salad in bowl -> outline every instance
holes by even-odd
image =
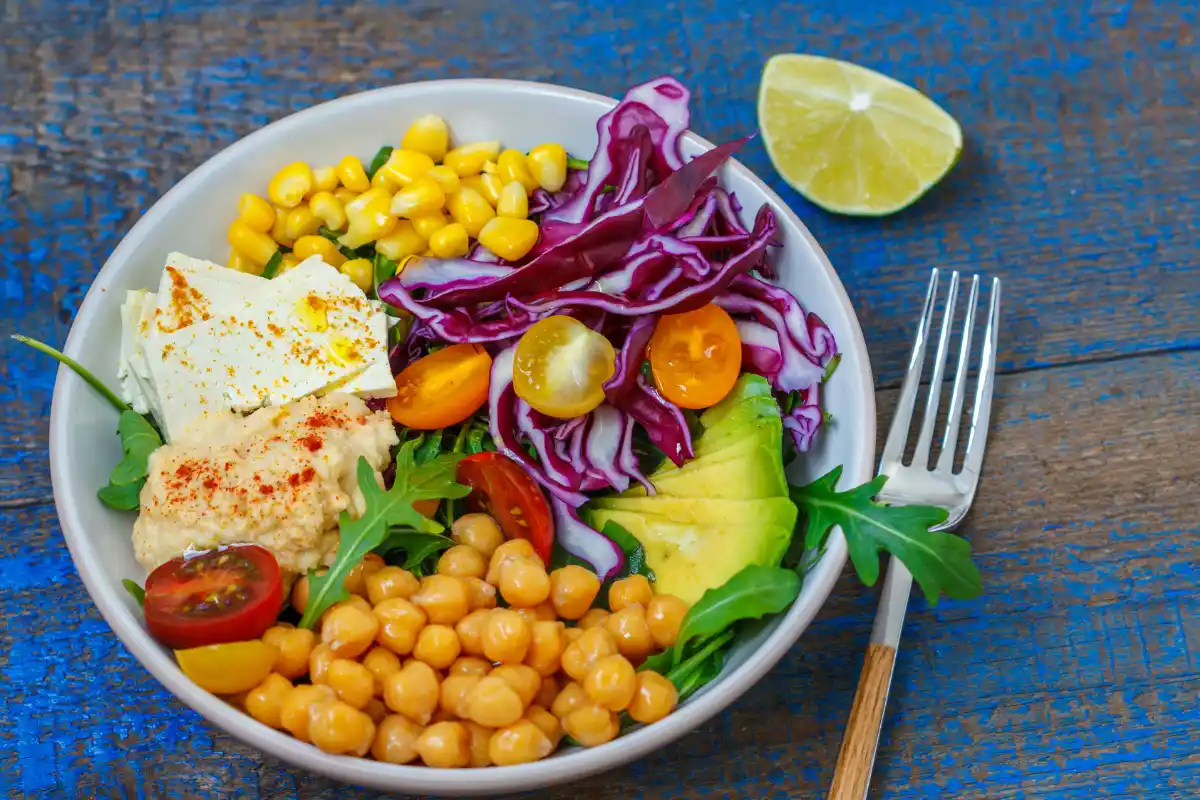
[[[846,553],[840,525],[859,575],[873,583],[881,549],[934,548],[941,558],[909,565],[928,597],[979,591],[965,541],[929,531],[939,512],[902,513],[873,502],[883,479],[839,492],[840,465],[802,482],[795,479],[837,415],[821,401],[838,374],[840,341],[804,298],[775,281],[790,212],[765,201],[752,208],[720,179],[743,140],[703,149],[686,143],[689,93],[675,78],[661,78],[636,87],[598,120],[595,151],[576,153],[560,142],[457,138],[455,119],[425,112],[373,156],[329,149],[320,160],[276,164],[267,181],[224,208],[230,250],[223,264],[168,250],[154,282],[97,299],[120,307],[113,389],[65,354],[28,339],[75,371],[114,407],[123,455],[95,497],[132,521],[132,554],[146,575],[122,575],[149,632],[194,685],[225,701],[204,710],[229,727],[229,712],[246,715],[238,734],[294,758],[297,746],[394,765],[519,770],[567,748],[557,761],[640,736],[646,745],[613,758],[629,758],[667,739],[653,735],[732,673],[746,672],[736,696],[789,646],[827,593]],[[853,468],[855,480],[868,478],[873,419]],[[795,603],[818,572],[822,594],[798,615]],[[350,780],[397,787],[356,767],[331,771]],[[615,763],[593,760],[543,781],[560,780]],[[870,382],[855,325],[852,359]],[[170,672],[167,684],[191,702],[195,693]],[[168,671],[157,653],[143,658],[161,678]],[[789,638],[776,635],[783,617],[797,617]],[[403,787],[435,791],[447,785],[417,781]],[[75,505],[63,518],[71,542]]]

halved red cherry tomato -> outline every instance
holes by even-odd
[[[275,558],[269,551],[254,545],[231,545],[188,557],[175,558],[156,568],[146,580],[143,614],[149,631],[160,642],[176,650],[258,638],[275,622],[283,604],[283,591],[280,570]]]
[[[729,314],[716,305],[710,304],[693,311],[660,317],[649,345],[650,364],[656,385],[663,396],[680,407],[692,409],[708,408],[723,399],[734,386],[741,368],[741,342],[736,326]]]
[[[492,357],[478,344],[455,344],[433,353],[410,364],[395,378],[398,394],[387,400],[387,407],[394,421],[409,428],[420,430],[435,430],[459,423],[477,411],[487,399]]]
[[[528,539],[545,564],[549,564],[554,537],[553,521],[547,501],[539,486],[516,462],[501,453],[483,452],[464,458],[457,467],[456,481],[473,489],[466,501],[472,511],[487,513],[493,516],[506,537]]]

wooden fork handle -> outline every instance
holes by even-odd
[[[829,796],[830,800],[862,800],[866,797],[874,762],[891,681],[896,652],[895,648],[882,644],[869,644],[841,747]]]

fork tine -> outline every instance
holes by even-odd
[[[891,474],[886,465],[900,462],[908,436],[911,419],[922,371],[927,337],[930,328],[937,290],[939,273],[938,268],[932,268],[931,275],[921,319],[912,348],[908,367],[901,386],[897,404],[880,461],[880,472],[887,474]]]
[[[963,403],[965,394],[974,323],[979,287],[979,275],[972,277],[971,289],[963,322],[963,335],[956,370],[956,374],[941,451],[936,466],[937,471],[943,471],[948,474],[952,471],[958,439]]]
[[[997,351],[1001,286],[1000,279],[993,279],[987,324],[985,330],[978,384],[964,462],[963,472],[977,482],[983,459],[989,425]]]
[[[939,407],[946,360],[949,349],[949,342],[953,326],[955,306],[960,275],[957,270],[952,273],[946,304],[943,313],[942,322],[931,381],[921,428],[915,450],[912,463],[923,468],[928,468],[931,445]]]

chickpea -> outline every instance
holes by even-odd
[[[487,570],[487,561],[480,551],[469,545],[460,544],[452,547],[445,551],[439,559],[437,566],[437,573],[462,578],[483,578]]]
[[[434,711],[438,707],[440,698],[438,674],[432,668],[423,662],[415,660],[410,660],[396,673],[386,676],[384,684],[384,701],[388,708],[422,725],[428,724]]]
[[[633,604],[611,614],[606,620],[604,627],[613,639],[621,655],[640,663],[654,648],[655,644],[643,609],[640,604]]]
[[[504,561],[500,568],[500,580],[498,587],[501,595],[511,606],[519,608],[532,608],[544,602],[550,596],[551,586],[549,578],[541,562],[516,558]]]
[[[664,718],[674,710],[678,701],[678,691],[672,682],[660,674],[652,671],[637,672],[635,693],[626,710],[630,717],[636,721],[649,724]]]
[[[394,714],[386,716],[377,726],[376,736],[371,752],[376,761],[395,764],[406,764],[417,758],[416,742],[423,730],[421,726],[402,715]]]
[[[532,626],[535,622],[542,621],[557,621],[557,615],[549,601],[546,601],[532,608],[516,608],[515,610]]]
[[[477,768],[490,766],[492,762],[488,751],[490,739],[494,731],[490,728],[483,726],[471,721],[467,720],[462,723],[467,728],[470,739],[470,762],[469,766]]]
[[[531,641],[531,632],[528,624],[516,612],[509,609],[495,609],[490,611],[482,633],[482,647],[487,658],[496,662],[515,664],[524,660]]]
[[[279,654],[273,667],[274,671],[287,678],[294,679],[304,675],[308,670],[309,657],[315,644],[316,635],[312,630],[295,628],[278,624],[268,629],[261,638],[266,643],[272,645],[277,649]]]
[[[409,600],[397,597],[383,600],[374,608],[374,614],[379,622],[379,629],[376,635],[376,642],[398,655],[406,655],[411,652],[419,633],[426,623],[426,614]]]
[[[380,627],[379,621],[369,608],[365,611],[353,604],[338,604],[327,613],[322,624],[321,631],[322,642],[329,645],[335,655],[341,658],[354,658],[365,652],[375,639]]]
[[[489,756],[494,764],[501,766],[533,762],[550,754],[554,750],[554,745],[538,726],[529,720],[520,720],[512,725],[498,730],[492,735],[489,745]]]
[[[413,649],[413,656],[439,670],[449,667],[459,656],[461,647],[458,636],[453,628],[446,625],[432,624],[422,629]]]
[[[470,734],[461,722],[444,721],[428,726],[418,737],[414,748],[427,766],[438,768],[455,768],[468,766],[470,762]]]
[[[449,676],[440,686],[440,708],[457,718],[467,719],[467,698],[482,679],[480,676],[470,675]]]
[[[601,659],[618,653],[610,635],[602,628],[592,628],[584,631],[578,640],[568,645],[562,654],[562,670],[576,681],[584,681],[591,670]]]
[[[589,610],[578,620],[577,627],[581,629],[585,630],[595,627],[602,627],[611,613],[601,608],[595,608]]]
[[[382,557],[374,553],[369,553],[348,572],[344,580],[344,588],[352,594],[366,598],[368,596],[366,582],[367,577],[382,570],[386,565]]]
[[[487,514],[477,513],[471,513],[458,518],[452,525],[451,538],[458,544],[471,546],[482,554],[483,558],[490,559],[498,547],[504,543],[504,536],[494,519]]]
[[[584,688],[592,701],[613,711],[620,711],[626,708],[632,700],[636,687],[636,677],[634,667],[624,656],[617,654],[601,658],[588,673],[583,683]]]
[[[400,659],[396,654],[381,646],[375,646],[363,657],[362,665],[370,671],[374,680],[374,695],[382,698],[383,690],[383,682],[385,677],[400,670]]]
[[[374,724],[378,725],[388,714],[388,710],[380,699],[372,697],[363,710],[368,716]]]
[[[681,599],[673,595],[664,594],[654,596],[646,607],[645,616],[651,636],[658,647],[664,649],[674,645],[683,620],[688,610],[687,604]]]
[[[474,656],[483,655],[482,636],[490,611],[481,609],[471,612],[454,626],[461,645],[462,652]]]
[[[581,684],[572,681],[564,685],[550,707],[553,714],[562,720],[575,710],[591,703],[590,699]]]
[[[491,664],[483,659],[475,657],[460,657],[451,665],[448,671],[448,676],[457,676],[455,675],[485,677],[491,670]]]
[[[368,599],[373,606],[379,605],[383,600],[397,597],[408,599],[419,590],[420,586],[418,579],[409,572],[397,566],[387,566],[367,576],[365,580]]]
[[[336,700],[336,695],[329,686],[308,684],[293,687],[280,698],[279,716],[280,724],[296,738],[306,742],[311,741],[309,735],[309,711],[312,704]]]
[[[576,641],[581,638],[586,629],[578,627],[570,627],[563,630],[564,645],[568,645]]]
[[[326,683],[335,691],[339,700],[359,710],[363,710],[375,694],[375,678],[373,673],[364,665],[356,661],[345,659],[335,659],[329,664]]]
[[[306,608],[310,590],[309,579],[307,575],[302,575],[297,580],[293,586],[290,596],[291,605],[302,615]],[[328,570],[320,569],[317,574],[325,574]]]
[[[538,620],[531,625],[531,642],[524,661],[543,677],[551,676],[559,670],[563,651],[567,645],[563,636],[563,626],[561,622]]]
[[[361,756],[366,754],[374,741],[375,733],[375,725],[365,713],[342,701],[335,700],[315,703],[309,709],[308,730],[312,743],[325,752]]]
[[[523,705],[528,706],[537,694],[541,685],[541,676],[529,666],[521,664],[519,665],[502,665],[494,668],[489,675],[501,678],[510,684],[521,699]]]
[[[421,588],[411,599],[414,604],[423,611],[431,622],[436,624],[453,625],[468,613],[469,608],[465,581],[453,576],[437,574],[422,579]]]
[[[258,686],[247,693],[244,703],[246,712],[254,719],[276,729],[281,728],[280,714],[282,698],[293,688],[291,682],[285,677],[277,673],[272,673]]]
[[[550,675],[542,677],[542,683],[536,696],[534,697],[533,704],[549,710],[559,693],[560,685],[554,675]]]
[[[351,594],[346,599],[335,604],[322,616],[321,621],[322,624],[332,610],[336,609],[343,606],[352,606],[368,613],[370,612],[372,608],[370,603],[362,596]]]
[[[577,620],[584,616],[591,607],[601,587],[600,579],[592,572],[578,565],[569,565],[550,572],[551,590],[551,600],[558,615],[564,619]]]
[[[465,709],[470,720],[487,727],[502,727],[513,723],[520,718],[524,710],[524,705],[516,690],[502,677],[488,676],[477,683],[465,700]]]
[[[562,721],[564,730],[582,745],[590,747],[606,743],[615,738],[619,731],[619,720],[617,714],[597,704],[587,705],[586,704],[569,713]]]
[[[321,643],[314,646],[310,654],[308,662],[308,674],[311,682],[317,684],[327,684],[327,677],[330,664],[337,658],[328,644]]]
[[[507,560],[521,560],[534,561],[540,564],[541,561],[531,543],[524,539],[513,539],[505,542],[495,549],[490,559],[488,571],[485,580],[492,585],[499,585],[501,567]]]
[[[468,606],[471,611],[495,608],[497,604],[497,593],[495,587],[476,577],[470,577],[465,579],[467,591]]]
[[[560,722],[555,716],[540,705],[532,705],[526,709],[524,718],[537,725],[550,741],[553,746],[557,746],[562,736],[562,730]]]
[[[609,589],[609,605],[612,611],[616,612],[634,603],[638,603],[646,608],[653,596],[653,592],[648,579],[643,575],[636,574],[614,582]]]

